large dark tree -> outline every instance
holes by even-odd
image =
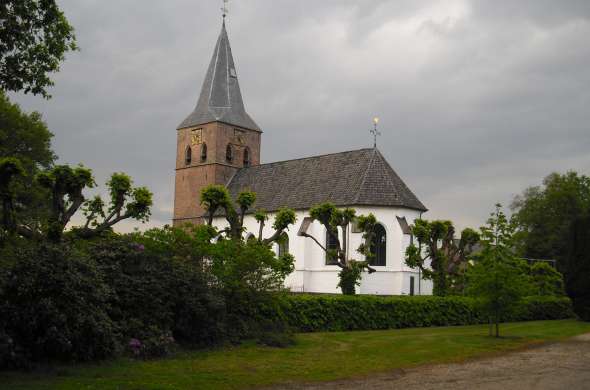
[[[13,209],[15,216],[18,220],[27,224],[40,220],[46,217],[49,195],[46,190],[35,182],[34,178],[41,170],[50,168],[57,157],[51,149],[51,141],[53,134],[48,130],[39,113],[35,112],[29,113],[23,112],[19,106],[10,102],[4,93],[0,91],[0,158],[16,158],[23,170],[18,181],[11,181],[11,198],[14,202]]]
[[[57,5],[55,0],[2,0],[0,4],[0,89],[8,91],[22,91],[26,93],[39,94],[48,98],[47,87],[54,85],[48,74],[58,71],[60,63],[65,57],[66,52],[77,49],[73,28]]]
[[[565,279],[566,289],[567,293],[572,299],[576,313],[584,320],[590,321],[590,216],[586,216],[578,219],[572,223],[567,243],[568,245],[567,255],[562,263],[562,267]]]
[[[558,269],[562,271],[560,262],[566,255],[566,246],[571,224],[590,210],[590,178],[575,172],[568,172],[564,174],[552,173],[545,178],[542,186],[530,187],[515,198],[511,206],[520,231],[520,237],[525,257],[531,258],[552,259],[558,260]]]

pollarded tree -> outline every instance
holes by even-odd
[[[431,221],[418,219],[410,229],[418,244],[411,243],[406,250],[405,264],[412,268],[419,268],[425,278],[433,280],[433,294],[441,296],[449,294],[452,290],[462,288],[461,277],[466,267],[467,258],[472,252],[475,244],[479,243],[479,235],[475,230],[467,228],[462,231],[460,239],[454,237],[455,229],[451,221],[443,221],[439,220]]]
[[[339,276],[340,281],[338,285],[341,289],[343,294],[350,295],[355,294],[356,287],[360,284],[362,273],[365,269],[370,273],[376,272],[374,268],[370,267],[369,260],[373,255],[371,250],[374,243],[376,220],[372,214],[356,217],[358,227],[363,233],[363,243],[358,247],[357,251],[365,256],[366,261],[357,261],[349,258],[346,249],[348,247],[346,230],[355,218],[356,211],[351,208],[339,209],[331,203],[327,202],[311,208],[309,212],[311,219],[317,221],[324,226],[331,241],[334,245],[334,248],[329,248],[320,243],[318,239],[305,231],[299,231],[300,236],[311,238],[340,269]],[[339,233],[339,229],[343,230],[342,240],[340,240]]]
[[[64,60],[66,52],[77,49],[73,28],[57,5],[55,0],[5,0],[0,3],[0,89],[11,91],[22,91],[26,93],[40,94],[49,98],[46,88],[54,84],[48,75],[59,70],[60,62]]]
[[[488,220],[487,226],[481,228],[481,241],[483,249],[472,267],[468,271],[468,292],[479,298],[484,310],[495,325],[495,336],[500,337],[499,325],[518,305],[522,297],[535,291],[530,282],[526,263],[517,256],[514,251],[516,225],[513,221],[509,221],[501,209],[501,205],[497,204],[496,209]]]
[[[9,218],[3,221],[3,230],[10,232],[15,232],[24,237],[41,239],[46,238],[54,242],[61,241],[65,228],[77,211],[82,207],[87,218],[86,225],[72,229],[81,237],[88,238],[96,235],[110,228],[120,221],[129,218],[144,222],[149,219],[152,202],[152,194],[146,187],[132,188],[131,179],[124,173],[114,173],[107,183],[111,199],[110,205],[105,214],[105,204],[99,196],[87,201],[82,190],[94,187],[95,183],[91,170],[81,166],[73,168],[66,165],[60,165],[38,174],[36,180],[41,186],[47,189],[50,195],[50,205],[47,220],[28,221],[25,223]],[[17,170],[15,174],[7,174],[14,164],[11,159],[3,159],[0,165],[6,179],[1,186],[9,191],[3,191],[3,215],[14,216],[14,204],[10,188],[12,184],[22,172]]]
[[[214,217],[218,211],[223,211],[223,214],[228,224],[228,227],[219,232],[234,240],[242,240],[244,231],[243,223],[245,215],[254,206],[256,199],[256,193],[249,191],[244,191],[239,194],[236,200],[238,210],[236,210],[226,187],[221,185],[210,185],[205,187],[201,191],[201,202],[206,212],[207,224],[212,226]],[[287,208],[282,208],[277,211],[273,225],[274,232],[269,238],[263,238],[262,233],[268,217],[266,213],[261,210],[255,213],[255,218],[259,225],[259,232],[258,241],[267,245],[278,241],[288,227],[296,222],[295,212]]]

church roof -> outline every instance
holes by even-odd
[[[427,210],[391,167],[376,148],[357,150],[252,166],[238,170],[228,184],[228,188],[234,200],[243,189],[255,192],[257,196],[255,209],[274,211],[282,207],[297,209],[306,209],[329,200],[337,206],[391,206],[404,207],[422,211]]]
[[[212,58],[203,83],[200,96],[195,109],[178,127],[178,129],[199,125],[211,122],[218,121],[253,130],[260,130],[258,126],[246,112],[243,102],[231,49],[224,22],[214,50]]]

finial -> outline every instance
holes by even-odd
[[[224,22],[226,17],[229,12],[228,8],[228,4],[229,0],[223,0],[223,5],[221,9],[222,11],[222,15]]]
[[[374,127],[370,131],[373,135],[374,140],[374,144],[373,147],[376,148],[377,142],[376,144],[377,136],[378,136],[382,135],[381,134],[377,129],[377,126],[379,122],[379,118],[378,117],[374,117],[373,119],[373,123]]]

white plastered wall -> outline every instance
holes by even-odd
[[[356,291],[361,294],[394,295],[410,295],[410,277],[414,277],[414,294],[428,295],[432,294],[432,282],[421,278],[419,272],[406,266],[404,262],[405,251],[410,242],[410,235],[404,235],[396,217],[405,217],[409,225],[420,216],[420,212],[404,208],[356,206],[357,215],[373,213],[379,223],[383,225],[387,233],[386,256],[386,265],[373,267],[378,271],[371,274],[363,273],[360,287]],[[308,216],[307,211],[296,211],[297,222],[286,232],[289,238],[289,252],[295,257],[295,271],[285,279],[285,286],[294,292],[337,293],[342,292],[337,288],[339,267],[334,265],[326,265],[325,253],[312,239],[298,236],[297,233],[304,218]],[[362,233],[352,233],[348,228],[348,258],[359,260],[365,259],[356,250],[362,241]],[[312,222],[306,232],[314,237],[325,246],[325,228],[317,222]],[[258,236],[259,226],[252,215],[247,215],[244,220],[245,234],[251,233]],[[274,213],[269,213],[269,219],[263,231],[263,237],[269,237],[274,233],[272,226],[274,219]],[[216,218],[214,224],[219,228],[224,228],[227,224],[224,218]]]

